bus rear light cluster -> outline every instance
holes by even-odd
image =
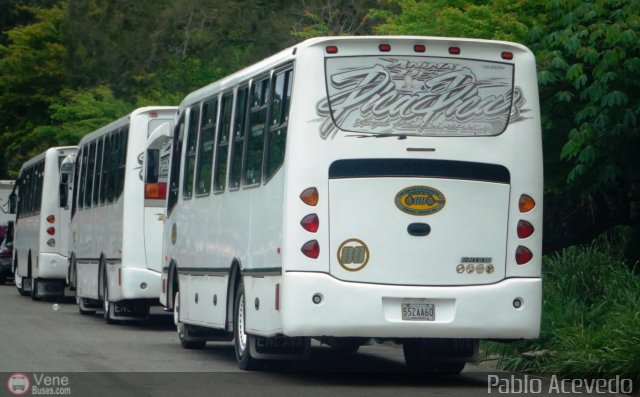
[[[312,240],[307,242],[302,246],[301,250],[304,255],[312,259],[316,259],[319,257],[320,249],[319,243],[315,240]]]
[[[317,232],[319,228],[319,219],[317,215],[315,214],[309,214],[302,219],[300,223],[303,228],[307,231],[313,233]]]
[[[533,253],[529,248],[522,246],[518,246],[515,254],[516,264],[521,265],[528,263],[533,257]],[[519,220],[517,227],[517,234],[520,239],[524,239],[529,237],[534,233],[535,229],[533,225],[529,222],[524,220]],[[521,194],[518,204],[520,213],[527,213],[534,209],[536,205],[535,200],[527,194]]]
[[[309,206],[316,206],[319,200],[319,195],[318,191],[315,187],[311,187],[304,190],[300,195],[302,202]],[[310,240],[303,245],[301,249],[302,253],[306,256],[313,259],[317,259],[320,252],[320,247],[317,240]],[[304,216],[300,223],[303,228],[308,231],[314,233],[319,229],[319,219],[316,213]]]

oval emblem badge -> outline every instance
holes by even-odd
[[[353,272],[361,270],[367,265],[369,258],[369,251],[367,246],[363,241],[353,238],[345,241],[339,246],[337,253],[337,258],[339,263],[345,270]]]
[[[395,195],[395,204],[397,208],[406,213],[412,215],[416,215],[420,216],[429,215],[439,212],[445,206],[446,200],[444,194],[438,190],[434,188],[426,186],[412,186],[402,190]]]

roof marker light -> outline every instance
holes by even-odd
[[[417,44],[415,45],[414,46],[414,51],[417,52],[424,52],[426,51],[426,47],[425,45]]]
[[[460,47],[449,47],[449,53],[453,55],[457,55],[461,53]]]
[[[508,60],[512,60],[513,58],[513,53],[511,52],[505,52],[507,51],[501,53],[502,60],[503,59]]]
[[[391,46],[388,44],[380,44],[379,46],[379,50],[382,52],[389,52],[391,50]]]
[[[337,46],[327,46],[326,48],[326,52],[329,54],[334,54],[338,53],[338,49]]]

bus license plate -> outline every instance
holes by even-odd
[[[415,321],[435,321],[435,304],[423,304],[401,303],[402,316],[402,320]]]

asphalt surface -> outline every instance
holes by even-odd
[[[532,384],[531,378],[497,371],[486,364],[468,364],[460,376],[432,376],[409,372],[405,366],[401,347],[391,344],[364,346],[355,354],[340,354],[327,347],[314,343],[310,360],[296,363],[291,367],[272,367],[259,372],[245,372],[238,369],[232,342],[209,342],[204,350],[185,350],[180,346],[171,316],[155,307],[149,321],[111,325],[105,324],[100,313],[92,316],[81,316],[72,298],[61,302],[35,301],[19,295],[14,285],[2,285],[0,289],[0,383],[5,384],[12,374],[21,372],[31,379],[31,387],[44,374],[55,379],[66,376],[67,384],[54,384],[53,392],[77,396],[183,396],[269,396],[273,395],[297,397],[318,396],[394,396],[471,396],[500,394],[499,385],[503,386],[502,391],[517,392],[518,379],[524,380],[519,385]],[[543,396],[559,394],[548,390],[548,379],[544,379],[540,393],[529,393]],[[0,385],[0,396],[11,395],[7,387]],[[491,387],[489,382],[500,383]]]

